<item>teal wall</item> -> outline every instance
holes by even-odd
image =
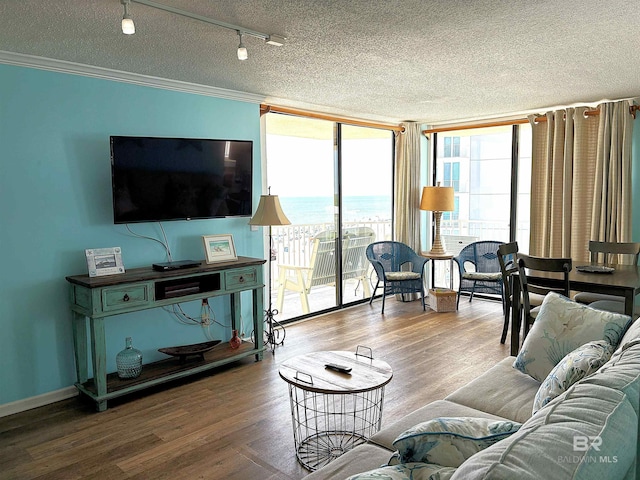
[[[143,135],[254,140],[254,208],[257,203],[261,189],[259,105],[105,80],[6,65],[0,65],[0,253],[2,257],[0,280],[0,405],[74,385],[75,375],[66,276],[87,273],[83,249],[122,246],[125,269],[167,260],[163,248],[156,242],[132,237],[123,225],[114,225],[112,220],[109,135]],[[134,346],[142,350],[145,362],[164,357],[156,351],[159,347],[201,342],[207,340],[200,326],[183,325],[161,308],[144,312],[117,316],[107,322],[108,371],[115,371],[115,354],[124,347],[125,336],[133,337]],[[204,259],[201,237],[205,234],[232,233],[239,255],[263,257],[262,232],[249,230],[248,218],[163,222],[174,259]],[[228,325],[230,321],[228,298],[211,301],[218,320]],[[134,232],[160,239],[161,233],[157,223],[132,224]],[[251,332],[250,297],[243,297],[243,323],[248,336]],[[187,313],[197,316],[201,310],[198,301],[182,304]],[[212,327],[213,337],[227,339],[230,335],[226,328]]]

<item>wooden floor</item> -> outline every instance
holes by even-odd
[[[423,312],[419,302],[399,302],[391,297],[387,299],[384,317],[380,313],[380,300],[287,326],[285,344],[259,362],[249,359],[189,380],[176,382],[110,402],[108,411],[96,413],[92,403],[79,397],[0,419],[0,479],[209,479],[300,479],[308,473],[295,459],[287,384],[278,377],[278,365],[295,355],[317,350],[355,350],[357,345],[371,346],[375,357],[387,361],[394,370],[394,377],[386,387],[383,426],[427,403],[441,398],[477,376],[509,354],[509,346],[499,344],[502,321],[501,304],[491,301],[461,299],[459,311],[449,313]]]

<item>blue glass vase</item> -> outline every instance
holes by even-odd
[[[142,352],[139,350],[132,347],[132,338],[127,336],[126,341],[125,349],[119,352],[116,357],[116,361],[117,371],[119,378],[124,379],[136,378],[141,374],[142,368]]]

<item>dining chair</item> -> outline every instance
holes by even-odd
[[[503,244],[499,246],[497,252],[502,274],[503,286],[503,301],[504,321],[500,344],[504,344],[506,342],[512,307],[513,285],[512,275],[518,272],[518,243],[514,241],[509,243]],[[534,307],[541,305],[545,296],[530,292],[529,297],[530,305]]]
[[[530,295],[533,294],[544,296],[550,292],[555,292],[568,297],[570,290],[569,273],[572,268],[572,260],[569,258],[548,258],[536,257],[523,254],[518,254],[518,275],[520,283],[522,296],[522,308],[524,319],[524,339],[539,312],[540,306],[532,307]],[[538,276],[534,272],[551,272],[552,275]],[[549,282],[555,278],[556,282]]]
[[[509,321],[511,318],[511,310],[513,299],[513,274],[518,272],[518,242],[503,243],[498,248],[498,262],[500,262],[500,269],[502,272],[502,303],[504,311],[504,324],[502,327],[502,335],[500,338],[500,343],[505,343],[509,332]],[[544,295],[540,295],[536,293],[529,293],[529,304],[533,307],[539,307],[544,299]],[[521,306],[523,301],[520,301]]]
[[[425,268],[428,259],[417,255],[415,251],[404,243],[395,241],[379,241],[367,245],[366,256],[375,270],[377,280],[369,302],[370,306],[381,281],[382,283],[382,309],[380,313],[384,314],[385,296],[391,294],[403,294],[420,293],[423,309],[426,309],[424,294]]]
[[[512,285],[511,275],[518,272],[517,256],[518,250],[518,242],[511,242],[500,245],[497,250],[498,259],[501,271],[503,284],[503,305],[504,323],[500,343],[504,344],[507,336],[510,317],[513,290]]]
[[[611,242],[589,241],[590,260],[591,264],[603,264],[607,265],[616,264],[626,264],[637,265],[640,257],[640,243],[634,242]],[[624,303],[624,298],[620,296],[587,292],[579,292],[574,296],[574,300],[580,303],[589,304],[598,301],[617,302]],[[599,304],[602,306],[611,304]],[[624,311],[624,304],[621,309]]]

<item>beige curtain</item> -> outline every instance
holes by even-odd
[[[396,134],[395,159],[395,181],[394,185],[395,195],[395,240],[405,243],[419,253],[420,249],[420,212],[419,208],[420,196],[420,124],[413,122],[403,124],[405,132]]]
[[[629,103],[625,101],[602,104],[600,107],[597,158],[593,202],[593,210],[591,226],[591,239],[601,241],[617,241],[626,242],[631,241],[632,211],[631,147],[633,132],[633,118],[629,112]]]
[[[594,232],[616,230],[630,232],[631,224],[630,211],[624,219],[619,212],[629,210],[631,205],[630,188],[631,176],[630,145],[631,133],[627,134],[628,147],[622,147],[622,135],[611,129],[611,125],[621,123],[610,118],[611,103],[599,106],[602,115],[586,115],[587,107],[571,108],[546,113],[546,122],[536,122],[533,116],[529,117],[532,127],[532,161],[530,239],[530,255],[549,257],[570,257],[577,261],[588,261],[588,243],[590,239],[605,240],[604,235],[594,236]],[[623,151],[628,152],[628,162],[612,167],[612,152]],[[618,199],[617,186],[622,183],[621,178],[628,179],[628,199]],[[617,233],[615,238],[609,236],[606,241],[624,241]],[[627,123],[631,123],[628,102],[626,106]],[[625,224],[624,228],[611,227],[612,222]],[[603,198],[609,191],[612,195]]]

